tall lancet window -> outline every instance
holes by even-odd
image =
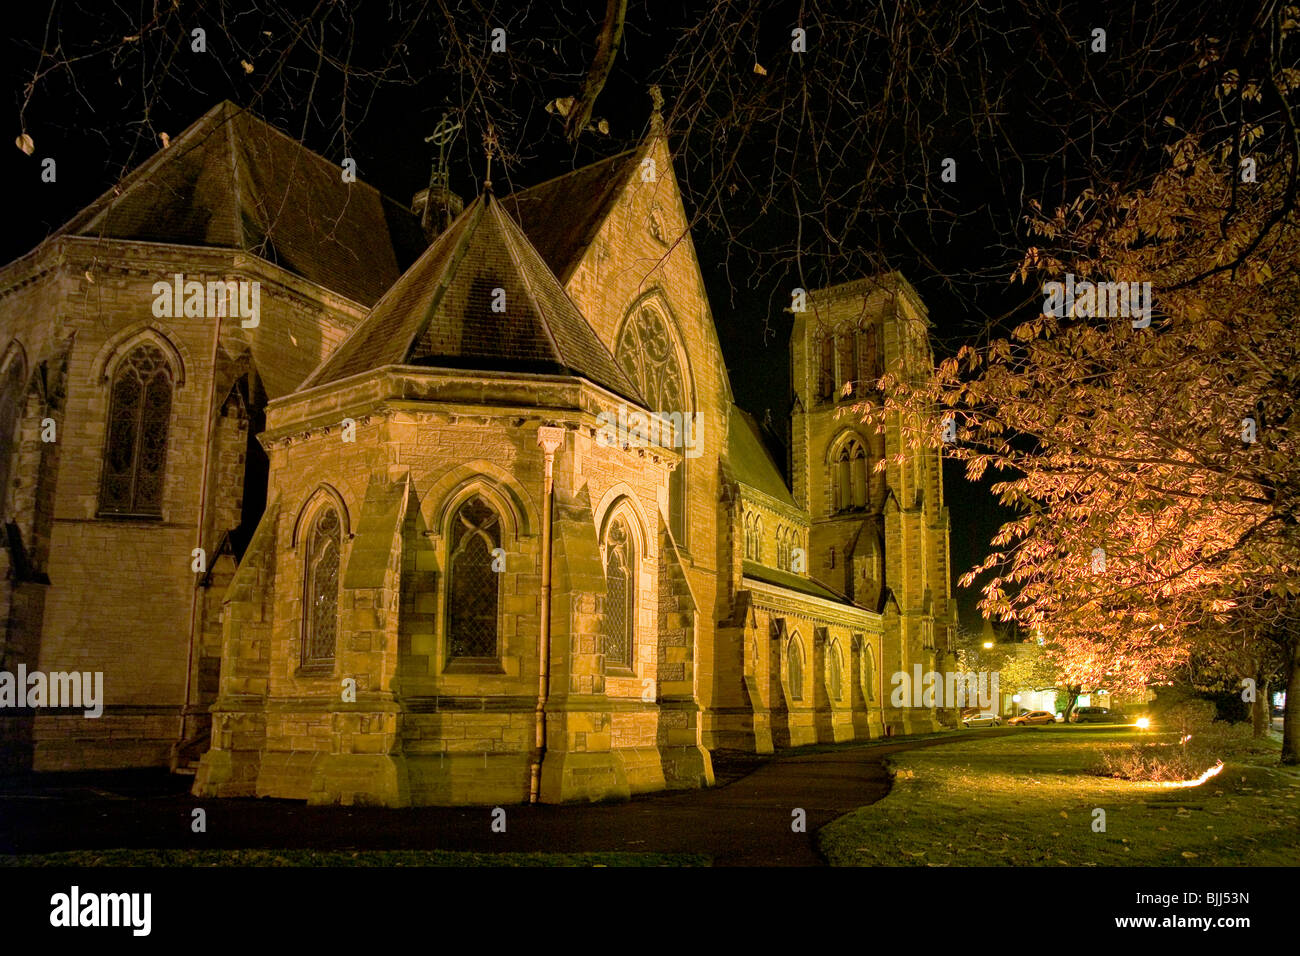
[[[829,663],[829,688],[832,699],[837,700],[842,699],[843,687],[843,663],[839,643],[837,640],[831,644],[828,650]]]
[[[859,374],[865,387],[874,387],[881,374],[881,364],[878,352],[878,338],[875,324],[866,327],[858,332],[857,338],[858,346],[858,364]]]
[[[818,342],[819,358],[818,398],[828,400],[835,396],[836,388],[834,365],[834,337],[827,332]]]
[[[844,332],[836,337],[838,369],[837,391],[839,398],[847,398],[856,396],[858,392],[857,384],[858,380],[856,338],[852,332]]]
[[[17,425],[22,413],[25,382],[25,363],[19,353],[11,355],[0,376],[0,513],[4,512],[7,506],[10,475],[17,444]]]
[[[617,517],[608,526],[605,543],[605,565],[606,593],[603,629],[605,662],[607,667],[632,669],[634,664],[636,604],[635,597],[635,556],[632,538],[622,517]]]
[[[453,518],[450,530],[451,552],[447,595],[448,621],[448,659],[495,660],[499,657],[499,607],[502,575],[493,569],[493,551],[500,546],[500,524],[497,513],[481,497],[475,496],[462,504]]]
[[[116,515],[160,516],[173,390],[172,371],[161,349],[149,342],[134,349],[117,367],[111,385],[109,419],[100,493],[100,513]]]
[[[796,634],[789,642],[787,646],[787,682],[791,699],[798,701],[803,699],[803,653],[801,645]]]
[[[313,518],[307,540],[304,593],[302,665],[307,666],[331,665],[335,658],[338,624],[341,524],[337,509],[330,503],[319,508]]]
[[[616,353],[620,363],[647,402],[651,412],[670,419],[675,429],[689,427],[688,390],[681,366],[676,340],[659,310],[648,305],[641,305],[629,316],[619,337]],[[669,479],[669,525],[674,539],[680,547],[686,547],[686,525],[687,461],[683,460],[671,473]],[[675,446],[684,453],[685,436],[679,432],[674,437]],[[699,441],[699,435],[692,429],[690,441]]]
[[[848,439],[842,443],[834,454],[832,462],[832,481],[835,510],[840,511],[864,509],[867,503],[868,482],[866,453],[862,443],[855,439]]]

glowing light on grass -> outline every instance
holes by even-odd
[[[1136,725],[1139,730],[1146,730],[1150,728],[1150,720],[1145,717],[1137,718]]]
[[[1162,785],[1167,788],[1187,788],[1199,786],[1220,773],[1223,769],[1225,764],[1219,759],[1214,766],[1208,769],[1197,778],[1193,780],[1185,781],[1167,782]]]

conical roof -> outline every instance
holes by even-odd
[[[343,183],[341,168],[234,104],[224,100],[60,229],[56,235],[73,235],[239,249],[252,253],[306,279],[368,306],[374,303],[424,247],[415,214],[361,182]]]
[[[643,406],[643,398],[513,219],[490,192],[476,199],[403,275],[335,351],[307,378],[302,387],[310,388],[387,365],[421,365],[489,371],[515,371],[578,375]]]

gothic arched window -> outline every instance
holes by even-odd
[[[0,513],[7,507],[10,471],[17,443],[17,425],[22,413],[25,383],[25,363],[20,354],[13,354],[0,376]]]
[[[881,374],[881,364],[878,352],[878,337],[875,325],[869,325],[857,333],[858,353],[858,366],[860,375],[865,387],[873,387]]]
[[[870,644],[863,638],[861,646],[862,687],[864,695],[867,701],[875,701],[875,672],[874,651]]]
[[[842,697],[842,679],[843,665],[839,642],[835,640],[828,649],[829,681],[829,688],[832,699],[839,701]]]
[[[499,656],[499,602],[501,574],[493,568],[494,552],[500,545],[500,524],[497,513],[482,497],[476,495],[463,503],[452,516],[448,537],[450,545],[447,591],[447,659],[496,660]]]
[[[611,521],[607,529],[605,541],[605,564],[606,594],[603,626],[605,666],[632,670],[635,660],[636,576],[634,543],[624,519],[620,516]]]
[[[687,405],[687,388],[679,360],[675,339],[658,309],[642,305],[628,318],[620,335],[616,350],[618,359],[649,405],[649,410],[664,417],[673,416],[672,421],[685,427],[691,410]],[[685,546],[687,464],[684,459],[671,473],[669,479],[669,515],[670,529],[678,546]],[[675,435],[675,446],[684,453],[683,436]],[[693,434],[691,440],[698,440],[698,436]]]
[[[837,389],[839,396],[845,398],[852,396],[856,393],[858,376],[857,365],[857,354],[856,335],[850,331],[836,336],[838,368]]]
[[[160,348],[152,343],[143,343],[125,357],[114,373],[110,390],[110,408],[100,494],[100,512],[105,514],[160,517],[173,389],[172,370]]]
[[[834,338],[829,335],[824,335],[818,343],[819,355],[819,364],[818,397],[823,400],[828,400],[834,396],[836,389],[834,369]]]
[[[792,700],[803,700],[803,652],[798,638],[794,637],[789,642],[787,648],[787,660],[788,688]]]
[[[867,473],[867,461],[864,447],[857,439],[852,438],[842,443],[834,457],[832,475],[834,506],[837,511],[862,509],[866,507],[868,486]]]
[[[340,566],[341,524],[337,508],[331,503],[321,507],[314,516],[306,538],[303,623],[302,665],[306,666],[317,665],[332,665],[335,656],[338,626],[338,601]]]
[[[746,535],[747,559],[757,562],[762,562],[762,535],[763,531],[761,517],[755,513],[751,513],[749,517],[749,527]]]
[[[778,569],[783,570],[788,570],[789,542],[787,530],[784,526],[778,526],[776,533],[776,542],[777,564]]]

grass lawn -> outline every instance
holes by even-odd
[[[401,867],[634,867],[657,866],[711,866],[711,858],[704,855],[607,852],[587,853],[480,853],[443,851],[334,851],[322,852],[306,850],[205,850],[113,849],[93,851],[72,851],[38,855],[0,856],[0,866],[214,867],[235,866],[289,867],[302,866]]]
[[[1277,767],[1277,742],[1267,743],[1265,753],[1241,751],[1223,755],[1224,771],[1199,786],[1177,789],[1160,784],[1107,778],[1093,774],[1100,748],[1109,745],[1171,740],[1170,735],[1144,734],[1125,728],[1047,727],[900,754],[891,759],[895,785],[887,798],[835,820],[818,833],[820,850],[832,865],[1156,866],[1300,865],[1300,769]],[[1105,832],[1093,832],[1094,808],[1105,809]]]

